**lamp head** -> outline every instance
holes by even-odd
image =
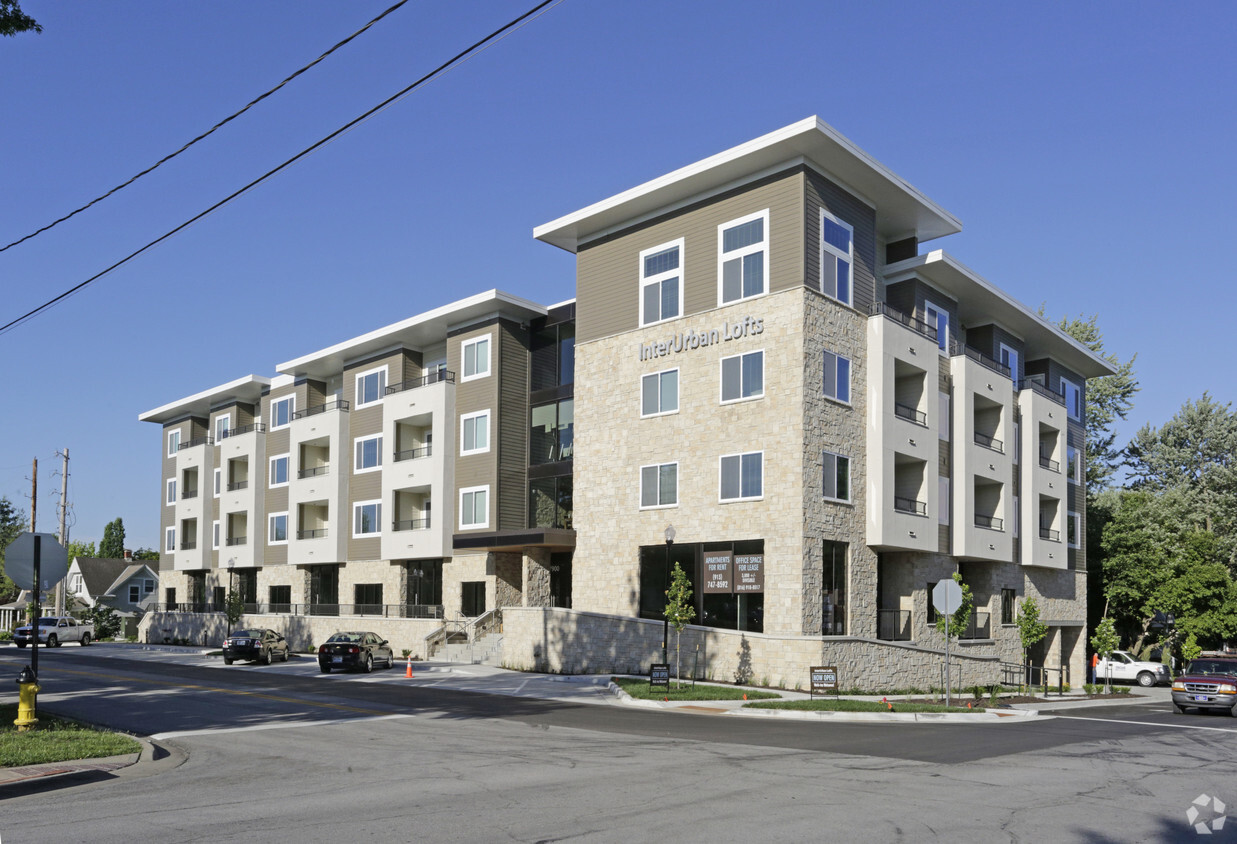
[[[668,543],[673,542],[675,538],[676,534],[675,528],[670,524],[665,531],[665,538]]]

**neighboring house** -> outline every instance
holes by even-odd
[[[11,603],[0,605],[0,630],[12,631],[26,622],[26,608],[33,598],[32,593],[28,590],[21,590],[15,601]]]
[[[112,607],[125,616],[140,615],[156,600],[159,574],[157,561],[136,561],[130,558],[118,559],[75,557],[66,576],[67,595],[90,608],[100,604]]]

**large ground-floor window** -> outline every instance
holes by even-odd
[[[763,539],[698,543],[674,543],[668,560],[666,545],[641,546],[640,551],[640,593],[639,614],[640,618],[663,619],[670,571],[675,563],[682,567],[691,583],[696,614],[695,625],[763,633],[764,609],[764,558]]]
[[[822,600],[822,635],[847,635],[847,592],[848,544],[824,539],[823,545]]]

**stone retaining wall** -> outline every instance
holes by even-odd
[[[332,634],[342,631],[371,631],[388,640],[397,658],[408,648],[413,657],[427,659],[424,637],[441,626],[443,621],[434,619],[393,619],[370,616],[305,616],[246,614],[233,629],[250,627],[271,629],[283,634],[294,651],[305,652],[325,641]],[[220,647],[228,631],[227,622],[222,613],[199,613],[155,612],[146,614],[138,628],[138,641],[156,644],[181,640],[205,647]]]

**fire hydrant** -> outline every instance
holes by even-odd
[[[19,692],[18,715],[14,722],[20,732],[29,731],[39,722],[36,716],[36,696],[40,688],[36,681],[36,676],[28,665],[22,671],[16,681],[19,686]]]

